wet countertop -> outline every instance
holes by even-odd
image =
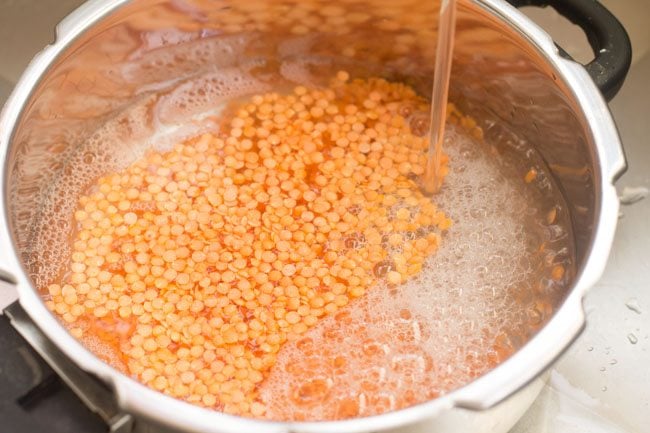
[[[586,330],[554,367],[548,383],[533,406],[511,433],[641,433],[648,430],[650,416],[650,197],[622,207],[618,229],[606,271],[600,281],[590,292],[584,301],[588,317]],[[619,94],[610,104],[625,147],[629,169],[616,185],[620,192],[626,187],[650,187],[650,86],[647,81],[650,76],[650,9],[646,0],[608,0],[602,2],[612,9],[629,31],[635,51],[634,63],[627,81]],[[82,0],[0,0],[0,64],[0,105],[8,95],[15,82],[33,54],[54,38],[53,26]],[[554,36],[576,58],[589,59],[583,37],[554,18],[531,10],[530,15]],[[8,301],[9,293],[0,292],[0,306]]]

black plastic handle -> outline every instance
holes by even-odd
[[[595,59],[585,66],[588,72],[606,99],[611,100],[621,88],[630,67],[632,56],[632,47],[626,30],[613,14],[596,0],[508,0],[514,7],[533,6],[543,7],[551,6],[560,14],[583,29],[595,54]],[[570,59],[564,50],[560,49],[561,53]]]

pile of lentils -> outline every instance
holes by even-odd
[[[340,71],[327,88],[296,87],[290,94],[271,93],[255,95],[228,108],[220,131],[190,139],[165,152],[152,151],[124,170],[99,178],[78,202],[71,260],[62,281],[48,286],[47,305],[60,316],[72,334],[92,349],[100,343],[105,360],[143,383],[176,398],[232,414],[260,417],[266,412],[255,391],[271,369],[284,342],[296,339],[321,320],[380,284],[395,288],[420,272],[427,258],[436,252],[442,234],[452,223],[419,189],[417,179],[424,171],[427,140],[414,133],[403,111],[428,110],[427,103],[408,86],[378,78],[350,80],[348,74]],[[115,353],[107,357],[106,346]]]

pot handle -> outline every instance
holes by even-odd
[[[594,52],[595,58],[585,66],[587,71],[608,102],[616,95],[623,83],[630,67],[632,56],[631,42],[625,29],[615,16],[596,0],[508,0],[514,7],[533,6],[542,7],[551,6],[560,14],[581,28],[585,33]],[[560,54],[569,59],[572,58],[559,46]]]

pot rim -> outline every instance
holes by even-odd
[[[118,403],[126,411],[181,430],[201,432],[299,432],[322,433],[334,431],[360,432],[389,429],[433,417],[445,410],[455,407],[476,410],[488,409],[514,393],[547,369],[578,336],[586,323],[582,300],[588,289],[598,280],[604,269],[613,239],[618,216],[619,203],[613,183],[625,168],[625,160],[617,131],[606,104],[592,80],[581,65],[561,57],[551,37],[543,30],[504,0],[470,0],[475,4],[505,22],[522,36],[546,59],[558,78],[564,82],[581,108],[594,140],[596,161],[601,173],[594,173],[597,194],[596,207],[597,220],[591,247],[583,268],[567,298],[544,328],[507,360],[480,378],[442,397],[407,408],[374,416],[338,421],[310,422],[271,422],[239,417],[205,409],[160,393],[123,374],[99,359],[68,333],[44,304],[19,261],[12,238],[6,206],[8,166],[7,157],[16,124],[40,79],[74,40],[107,14],[126,4],[130,0],[90,0],[67,17],[56,27],[56,40],[34,58],[16,86],[0,115],[0,180],[3,196],[0,202],[0,267],[6,267],[5,279],[16,285],[20,304],[43,332],[71,359],[84,370],[99,377],[114,389]]]

